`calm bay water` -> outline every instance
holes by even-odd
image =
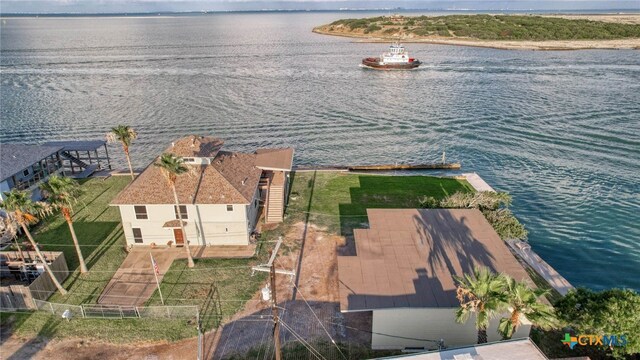
[[[260,146],[295,146],[297,164],[346,164],[436,161],[445,147],[448,159],[462,162],[464,171],[475,171],[496,188],[514,194],[513,210],[529,229],[531,246],[574,285],[594,288],[621,287],[640,288],[640,60],[639,51],[570,51],[554,52],[510,51],[452,46],[408,44],[412,55],[426,62],[422,69],[410,72],[378,72],[358,68],[361,57],[381,53],[386,44],[353,44],[350,39],[311,34],[311,27],[343,17],[373,16],[369,13],[268,13],[146,18],[69,18],[3,19],[1,27],[0,142],[38,142],[59,139],[84,139],[101,137],[113,124],[129,123],[141,133],[132,151],[136,167],[145,166],[173,139],[186,134],[211,134],[224,138],[229,149],[250,150]],[[113,149],[115,160],[124,166],[119,150]]]

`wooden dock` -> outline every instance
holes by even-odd
[[[461,168],[461,163],[434,163],[432,164],[393,164],[371,165],[331,165],[309,166],[302,165],[294,167],[293,171],[383,171],[406,170],[456,170]]]

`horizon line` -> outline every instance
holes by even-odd
[[[392,11],[432,11],[455,12],[472,12],[476,11],[483,12],[491,11],[522,12],[547,12],[554,11],[560,13],[569,13],[573,11],[588,12],[595,14],[624,14],[621,12],[636,13],[640,13],[640,9],[636,8],[604,9],[533,9],[529,8],[515,9],[496,8],[480,9],[459,9],[437,8],[350,8],[337,8],[335,9],[264,9],[242,10],[199,10],[177,11],[159,11],[137,12],[45,12],[41,13],[37,12],[16,12],[4,13],[0,11],[0,16],[106,16],[138,16],[142,15],[153,16],[175,14],[184,14],[203,15],[219,13],[250,13],[257,12],[261,13],[270,12],[369,12]]]

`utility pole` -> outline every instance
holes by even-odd
[[[279,313],[278,313],[276,293],[276,277],[275,264],[272,262],[270,270],[271,290],[272,309],[272,313],[274,324],[273,336],[274,340],[275,356],[275,360],[281,360],[280,334]]]

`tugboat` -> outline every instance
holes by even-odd
[[[408,53],[402,45],[394,42],[389,48],[389,51],[384,53],[379,57],[370,57],[362,60],[362,65],[369,68],[384,70],[404,70],[413,69],[419,67],[422,63],[417,59],[411,58]]]

